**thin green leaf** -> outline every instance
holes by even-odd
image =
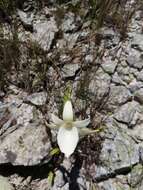
[[[54,174],[51,170],[48,174],[48,181],[50,188],[52,186],[54,178]]]
[[[51,156],[59,154],[60,152],[59,148],[55,148],[51,150],[50,154]]]
[[[69,100],[71,99],[72,90],[71,86],[67,86],[67,87],[64,93],[63,99],[64,103]]]

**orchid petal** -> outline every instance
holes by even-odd
[[[47,124],[45,125],[51,129],[56,130],[54,129],[59,129],[59,126],[54,124],[55,123],[49,123],[51,124]]]
[[[58,144],[61,151],[62,152],[64,153],[67,158],[73,153],[76,147],[79,140],[79,138],[78,131],[76,127],[73,127],[69,129],[67,129],[64,127],[60,127],[57,138]]]
[[[100,130],[99,129],[95,130],[94,130],[87,128],[78,128],[79,136],[81,137],[85,137],[83,136],[88,135],[99,132]]]
[[[54,124],[57,125],[62,125],[64,121],[58,117],[53,114],[51,114],[51,118]]]
[[[78,121],[73,122],[73,126],[80,128],[83,128],[89,125],[90,121],[90,118],[84,120]]]
[[[63,113],[63,120],[68,121],[73,121],[73,111],[71,101],[68,100],[65,104],[64,106]]]

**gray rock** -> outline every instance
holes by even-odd
[[[143,83],[140,81],[138,81],[135,79],[133,80],[129,83],[128,88],[132,93],[134,93],[141,88],[143,88]]]
[[[34,17],[34,13],[32,12],[26,13],[28,12],[24,12],[19,9],[18,8],[17,12],[20,18],[24,25],[28,26],[32,26]]]
[[[138,80],[143,82],[143,71],[140,71],[138,75],[137,74],[137,78]]]
[[[125,85],[126,87],[126,84],[120,77],[117,72],[115,72],[112,78],[112,82],[116,84]]]
[[[63,54],[62,54],[59,59],[59,62],[63,64],[66,64],[71,63],[72,59],[69,55]]]
[[[117,68],[117,71],[120,76],[124,75],[128,75],[129,73],[129,68],[126,64],[126,66],[124,66],[120,64],[119,64]]]
[[[120,105],[124,104],[126,102],[130,99],[131,99],[132,95],[129,90],[125,87],[123,86],[119,86],[111,85],[110,90],[109,98],[107,103],[109,108],[115,108]]]
[[[0,190],[14,190],[14,189],[10,183],[9,182],[7,178],[2,176],[0,176]]]
[[[51,187],[49,183],[48,184],[48,180],[46,177],[45,179],[41,179],[38,183],[34,189],[36,190],[40,190],[38,189],[43,190],[51,190]]]
[[[85,176],[78,176],[77,181],[77,187],[80,189],[78,190],[83,190],[87,189],[86,179]],[[73,183],[74,185],[74,182]],[[71,184],[71,186],[72,186],[72,185]],[[76,189],[76,186],[75,187]]]
[[[101,65],[104,71],[110,74],[113,74],[117,65],[118,64],[114,61],[111,61],[110,59],[108,60],[106,62],[106,59],[102,65]]]
[[[111,38],[115,35],[115,31],[111,28],[107,27],[102,27],[99,32],[100,32],[100,35],[101,33],[104,37]]]
[[[14,185],[15,189],[14,190],[20,189],[19,190],[26,188],[24,189],[29,189],[31,186],[30,181],[32,180],[29,180],[33,177],[30,176],[26,177],[28,176],[24,177],[22,176],[17,173],[13,173],[15,174],[10,175],[9,179],[10,183]]]
[[[111,78],[108,74],[103,71],[103,69],[99,68],[97,72],[96,73],[95,75],[94,71],[90,74],[90,78],[92,79],[89,79],[90,83],[89,82],[89,87],[88,91],[90,95],[91,98],[94,98],[94,101],[96,98],[96,101],[100,101],[104,96],[106,97],[109,91],[110,82]]]
[[[122,74],[124,75],[120,75],[121,78],[127,85],[131,83],[129,82],[132,82],[135,78],[133,74],[129,73],[128,75],[124,74],[126,75]]]
[[[138,163],[139,161],[139,146],[135,142],[131,136],[127,134],[126,129],[122,128],[113,120],[109,121],[111,122],[107,121],[105,130],[102,135],[103,135],[105,139],[102,145],[101,153],[99,158],[101,162],[101,165],[99,165],[95,166],[95,163],[91,164],[89,171],[92,177],[96,182],[96,180],[100,181],[104,179],[108,179],[110,176],[114,176],[116,174],[122,174],[122,172],[126,171],[130,171],[131,166]]]
[[[134,96],[136,100],[142,104],[143,104],[143,88],[138,89],[140,90],[135,91]]]
[[[8,108],[7,105],[3,104],[2,101],[0,105],[0,122],[5,117],[5,115],[7,113],[9,114]],[[8,119],[7,117],[6,119]],[[7,116],[8,117],[8,116]]]
[[[43,119],[42,114],[37,110],[36,109],[34,106],[29,105],[25,103],[23,103],[20,105],[16,107],[13,103],[9,108],[9,109],[12,114],[15,119],[16,117],[16,122],[18,125],[27,126],[28,126],[32,123],[30,122],[41,120]]]
[[[62,27],[63,32],[68,33],[66,32],[71,32],[76,31],[79,27],[81,21],[80,17],[76,16],[78,17],[75,17],[75,14],[71,12],[69,12],[66,14],[65,15],[61,28]]]
[[[65,64],[63,68],[62,69],[62,75],[64,78],[71,77],[75,76],[76,72],[80,69],[80,65],[78,64]]]
[[[115,185],[112,180],[113,179],[109,179],[109,180],[104,181],[98,184],[99,187],[104,190],[117,190]]]
[[[75,45],[77,40],[80,33],[75,33],[71,34],[65,33],[64,35],[64,39],[66,43],[65,48],[68,48],[70,51]]]
[[[35,105],[40,106],[44,105],[46,103],[47,99],[47,93],[45,92],[37,92],[39,93],[35,93],[28,96],[25,100],[27,102],[29,102]]]
[[[141,126],[140,131],[142,133],[142,138],[140,138],[141,142],[139,149],[140,160],[142,164],[143,161],[143,142],[142,144],[143,138],[143,133],[141,131],[141,129],[143,126]],[[139,131],[138,130],[138,132],[139,132]]]
[[[117,110],[114,115],[114,118],[119,121],[125,123],[130,127],[132,127],[136,125],[137,121],[138,121],[140,116],[139,113],[139,104],[137,102],[133,101],[131,102],[129,102],[125,104],[118,109]]]
[[[5,104],[0,110],[1,115],[0,124],[2,124],[1,128],[0,129],[0,163],[10,163],[13,165],[23,165],[27,166],[39,164],[41,163],[43,159],[47,157],[47,159],[45,159],[45,162],[48,162],[50,158],[49,153],[51,149],[51,144],[43,122],[43,118],[41,113],[33,106],[24,103],[20,105],[12,104]]]
[[[90,175],[91,173],[92,178],[96,181],[96,180],[101,181],[104,179],[107,179],[108,177],[113,175],[114,173],[111,169],[104,165],[105,166],[99,166],[101,165],[98,166],[94,164],[93,163],[89,169],[89,172],[91,169]]]
[[[118,176],[115,178],[106,180],[99,183],[98,184],[99,189],[106,190],[123,190],[127,189],[125,190],[130,190],[130,188],[129,184],[128,184],[125,176],[121,175],[119,176]]]
[[[66,159],[66,157],[61,164],[61,169],[59,168],[60,169],[55,172],[55,182],[51,189],[54,190],[60,190],[61,188],[65,190],[68,190],[69,188],[69,182],[70,184],[69,177],[69,173],[71,172],[72,164],[70,159]]]
[[[143,121],[142,115],[143,113],[141,113],[140,116],[140,121],[138,125],[137,123],[133,130],[129,131],[129,134],[134,138],[137,143],[141,142],[140,143],[140,147],[142,150],[143,146],[141,143],[143,140],[143,130],[142,132],[143,123],[142,125]],[[141,155],[142,155],[142,159],[143,157],[143,151]]]
[[[0,90],[0,98],[4,97],[5,93],[4,92]]]
[[[138,147],[134,142],[131,137],[130,137],[125,133],[124,132],[120,133],[117,132],[117,137],[113,140],[115,141],[106,139],[103,145],[102,151],[100,157],[101,160],[108,169],[109,170],[110,168],[110,173],[119,173],[123,171],[128,170],[130,169],[131,165],[135,164],[139,162],[139,156]]]
[[[13,165],[19,165],[30,166],[40,164],[45,157],[47,156],[47,162],[49,159],[49,153],[51,149],[51,145],[47,134],[44,126],[37,123],[37,126],[36,124],[32,124],[29,126],[17,126],[17,130],[13,131],[13,132],[8,134],[5,138],[0,140],[0,162],[1,164],[6,163],[10,163]]]
[[[132,68],[132,66],[129,70],[129,74],[133,74],[135,77],[136,78],[139,73],[138,69],[136,68]]]
[[[78,38],[80,34],[81,33],[78,32],[74,33],[70,34],[72,33],[65,33],[63,34],[63,38],[58,40],[57,41],[56,45],[58,49],[62,49],[61,50],[69,48],[68,49],[70,50],[74,47]]]
[[[142,164],[138,164],[132,168],[131,172],[128,176],[128,182],[131,186],[132,188],[139,187],[137,189],[141,190],[141,187],[143,187],[143,168]]]
[[[143,68],[143,59],[141,55],[140,54],[136,54],[134,55],[130,55],[127,57],[127,61],[130,66],[135,68],[139,69]]]
[[[98,30],[99,34],[103,35],[104,39],[106,39],[105,42],[105,47],[108,48],[112,47],[113,45],[117,45],[118,44],[120,40],[120,36],[117,32],[116,30],[116,32],[111,28],[107,27],[102,27],[99,31]]]
[[[132,47],[134,47],[134,48],[139,50],[142,51],[143,51],[143,35],[141,34],[138,34],[134,35],[134,37],[132,41]]]
[[[58,31],[58,29],[55,21],[53,17],[51,17],[49,21],[38,21],[33,24],[33,29],[34,31],[33,38],[41,47],[43,49],[48,51],[50,48],[53,41],[55,37],[55,35]]]
[[[64,178],[64,173],[61,172],[63,171],[58,171],[60,170],[56,171],[55,176],[55,182],[52,188],[52,190],[57,190],[55,189],[60,190],[62,186],[63,187],[65,188],[63,189],[68,189],[69,188],[69,184],[67,183],[66,182]],[[66,173],[65,174],[66,176]],[[67,176],[66,177],[67,179]]]
[[[92,54],[88,54],[90,55],[86,55],[85,58],[85,62],[88,64],[92,64],[92,63],[94,60],[94,58]]]
[[[111,163],[111,168],[113,168],[117,171],[119,171],[123,169],[124,167],[127,168],[131,166],[131,164],[133,164],[138,163],[139,159],[138,145],[135,142],[126,132],[126,129],[118,127],[118,124],[113,120],[111,123],[110,122],[106,124],[107,126],[107,131],[105,131],[105,137],[107,133],[107,137],[109,138],[109,134],[111,137],[111,139],[106,139],[105,141],[109,142],[108,143],[104,142],[103,148],[103,152],[101,153],[101,157],[104,161],[103,162],[106,160],[110,161],[107,159],[110,158]],[[112,138],[114,134],[114,138],[113,140]]]

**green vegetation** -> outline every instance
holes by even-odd
[[[115,2],[114,0],[89,0],[90,9],[91,9],[90,15],[92,20],[96,23],[96,27],[98,28],[104,25],[103,24],[103,23],[107,15],[110,14],[111,11],[113,6],[114,6]]]
[[[40,89],[45,87],[46,89],[46,75],[48,67],[48,61],[46,58],[45,52],[36,44],[32,43],[28,46],[26,46],[28,45],[18,41],[18,39],[15,35],[11,38],[13,39],[8,39],[0,38],[0,59],[1,57],[0,68],[1,72],[0,79],[0,89],[4,89],[8,84],[12,82],[19,87],[24,89],[29,92],[40,90]],[[24,62],[19,59],[23,58],[27,60]],[[14,80],[10,80],[12,76]]]
[[[15,1],[11,0],[13,1],[9,0],[0,0],[0,10],[1,14],[0,15],[0,19],[3,19],[1,20],[6,21],[10,23],[11,21],[11,16],[15,13],[16,9],[16,1],[14,0]]]
[[[14,66],[16,68],[19,62],[19,53],[20,55],[18,44],[19,46],[19,43],[16,38],[11,39],[11,40],[0,38],[0,69],[1,74],[0,75],[0,89],[3,89],[6,84],[7,86],[8,81],[10,81],[10,79],[8,75],[9,75],[11,71],[12,72]]]
[[[49,187],[51,188],[52,187],[55,175],[53,171],[50,171],[48,174],[48,179]]]
[[[71,99],[72,89],[70,85],[66,87],[63,98],[63,103],[67,103],[65,102]]]
[[[114,0],[89,0],[90,7],[91,11],[90,10],[89,16],[92,20],[92,23],[95,24],[95,28],[97,29],[101,27],[105,24],[105,25],[108,24],[108,25],[116,27],[116,29],[118,29],[121,34],[122,39],[123,38],[126,37],[126,34],[132,17],[137,9],[140,7],[141,3],[138,2],[140,1],[134,1],[136,2],[131,4],[129,0],[116,1]]]
[[[46,77],[48,66],[49,61],[46,57],[46,52],[43,52],[45,51],[41,49],[37,43],[32,42],[28,44],[27,45],[25,48],[26,52],[24,52],[24,54],[26,53],[27,54],[26,59],[27,59],[26,63],[24,63],[20,65],[21,69],[22,74],[23,72],[23,77],[20,81],[21,87],[22,87],[28,91],[30,92],[39,90],[42,88],[46,88],[47,82]]]

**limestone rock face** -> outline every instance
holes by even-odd
[[[46,21],[34,22],[33,27],[34,31],[33,38],[44,50],[48,51],[50,48],[55,37],[56,32],[58,31],[55,20],[53,19],[55,18],[50,18],[50,20],[48,21],[44,20]]]
[[[119,106],[120,105],[124,104],[126,101],[130,100],[132,96],[130,92],[126,87],[117,85],[118,86],[114,85],[111,85],[110,87],[110,91],[109,98],[107,103],[109,108],[113,109]]]
[[[96,100],[99,101],[105,97],[107,96],[105,95],[107,95],[109,91],[110,81],[111,80],[110,76],[106,73],[100,68],[96,73],[96,76],[93,71],[90,76],[91,78],[89,85],[89,93],[91,96],[92,97],[96,97]]]
[[[16,190],[109,190],[143,190],[143,170],[142,166],[143,160],[143,6],[142,1],[129,0],[105,1],[101,1],[89,0],[85,1],[79,0],[28,0],[16,1],[4,0],[0,2],[0,190],[13,190],[12,187]],[[63,154],[58,151],[57,138],[57,131],[47,127],[52,120],[52,113],[62,118],[63,103],[70,95],[76,120],[80,120],[90,117],[89,129],[98,129],[98,132],[91,134],[80,139],[76,149],[69,159],[64,158]]]
[[[110,121],[107,121],[107,125],[106,129],[103,133],[102,135],[107,137],[106,138],[102,145],[101,153],[99,158],[102,163],[102,167],[101,165],[97,166],[93,164],[90,168],[90,173],[95,180],[101,180],[104,178],[109,178],[106,176],[111,176],[117,173],[121,173],[126,170],[130,169],[130,165],[134,165],[138,163],[139,161],[139,147],[129,135],[124,128],[124,127],[119,126],[118,122],[115,121],[111,119]],[[130,164],[129,162],[130,159]]]
[[[26,97],[25,101],[26,101],[38,106],[41,106],[45,104],[47,99],[47,93],[45,92],[40,92],[36,93],[32,93],[34,94],[27,96],[29,97]]]
[[[37,123],[37,126],[36,124],[32,124],[27,126],[17,126],[17,129],[9,134],[6,138],[5,136],[1,141],[0,152],[0,163],[10,163],[14,165],[19,165],[30,166],[40,164],[44,158],[49,157],[50,159],[49,152],[51,148],[51,144],[49,141],[48,135],[46,133],[45,127]],[[47,161],[48,163],[48,158]]]
[[[46,128],[43,122],[42,114],[33,106],[25,103],[15,104],[17,103],[7,104],[2,104],[0,108],[0,122],[1,126],[0,131],[0,163],[2,164],[6,163],[10,163],[13,165],[20,165],[29,166],[36,165],[42,163],[42,160],[46,158],[45,162],[48,162],[50,158],[49,153],[51,149],[51,143],[49,139],[49,137],[46,131]],[[40,100],[41,99],[37,100],[39,102]]]

